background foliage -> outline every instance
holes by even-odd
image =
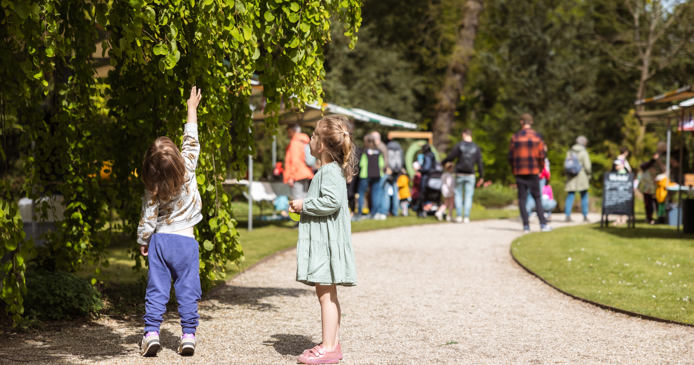
[[[612,1],[602,0],[581,1],[561,0],[526,1],[488,0],[483,3],[479,29],[464,91],[459,102],[451,140],[457,141],[461,130],[467,127],[473,129],[473,137],[483,150],[486,178],[509,183],[512,179],[506,157],[510,136],[518,127],[518,116],[525,111],[534,115],[537,129],[542,133],[551,150],[557,151],[551,159],[556,179],[563,179],[559,170],[565,153],[580,133],[587,136],[591,153],[607,161],[616,156],[619,146],[625,146],[635,153],[631,158],[632,166],[637,166],[655,152],[656,141],[664,139],[664,125],[647,125],[643,139],[638,139],[641,126],[631,110],[638,91],[640,79],[638,47],[642,47],[651,21],[661,19],[672,24],[661,39],[654,40],[653,76],[646,81],[646,96],[653,95],[693,83],[694,65],[691,22],[685,20],[694,9],[694,1],[649,2],[629,0]],[[338,43],[328,45],[326,95],[331,102],[354,107],[366,102],[364,94],[380,96],[371,110],[418,123],[431,130],[436,98],[444,83],[445,69],[453,47],[465,0],[413,1],[404,6],[393,0],[367,1],[363,8],[365,32],[353,52]],[[361,62],[361,53],[397,52],[403,56],[396,67],[383,66],[376,62]],[[359,87],[374,77],[361,75],[378,75],[383,79],[402,78],[416,80],[408,87],[392,87],[393,82],[366,88]],[[349,83],[342,73],[331,70],[359,69],[364,72],[351,73]],[[640,38],[636,37],[633,12],[638,12]],[[414,94],[415,100],[397,109],[393,107],[410,98]],[[594,174],[594,183],[599,184],[600,175]]]
[[[281,104],[298,105],[322,98],[323,46],[329,42],[332,18],[340,21],[345,34],[354,42],[361,19],[359,0],[324,1],[248,0],[169,0],[92,1],[82,0],[0,1],[0,115],[2,123],[2,163],[3,189],[8,195],[1,220],[4,245],[2,253],[3,278],[1,299],[7,311],[16,317],[22,313],[22,295],[25,291],[23,272],[31,255],[23,241],[14,203],[20,197],[63,196],[65,209],[64,216],[28,268],[72,272],[86,263],[105,264],[103,254],[109,239],[95,239],[105,232],[122,231],[134,240],[143,187],[136,174],[146,147],[159,135],[167,135],[180,142],[185,114],[185,97],[192,84],[203,89],[203,101],[199,109],[201,154],[196,175],[203,202],[203,221],[195,228],[201,251],[201,280],[207,288],[229,262],[240,259],[242,251],[229,197],[220,184],[229,175],[244,175],[246,158],[255,148],[249,104],[250,81],[255,72],[263,83],[267,113],[278,111]],[[107,62],[112,66],[106,77],[95,72],[95,68]],[[99,172],[107,160],[112,174],[101,180]],[[39,208],[39,216],[48,217],[48,203]]]

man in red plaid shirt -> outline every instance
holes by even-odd
[[[519,207],[523,224],[523,228],[525,232],[530,232],[528,217],[528,213],[526,207],[527,196],[529,192],[535,201],[537,209],[537,213],[541,226],[543,232],[552,231],[548,225],[542,208],[539,175],[544,165],[545,153],[545,145],[541,135],[532,129],[533,119],[529,113],[521,114],[520,121],[522,129],[513,135],[510,144],[508,159],[517,183]]]

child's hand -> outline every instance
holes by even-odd
[[[148,256],[148,246],[142,245],[140,247],[140,251],[143,256]]]
[[[294,200],[289,202],[290,212],[301,213],[303,206],[303,200],[301,199],[297,200]]]
[[[201,90],[199,89],[195,86],[194,85],[191,89],[190,96],[187,102],[188,109],[196,109],[201,99]]]

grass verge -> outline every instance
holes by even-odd
[[[523,235],[511,244],[511,253],[522,265],[558,289],[583,299],[621,310],[666,320],[694,325],[694,272],[690,269],[694,263],[694,236],[676,232],[673,227],[639,224],[635,229],[619,228],[601,228],[597,225],[586,225],[562,228],[549,233]]]

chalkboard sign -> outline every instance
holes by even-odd
[[[608,223],[608,215],[612,214],[617,215],[628,215],[630,225],[635,225],[634,212],[634,199],[633,176],[630,174],[621,174],[614,172],[607,172],[604,176],[602,211],[601,226]]]

